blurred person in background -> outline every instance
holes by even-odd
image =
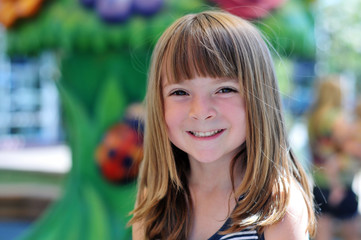
[[[316,204],[316,210],[319,211],[318,228],[316,236],[316,240],[329,240],[333,239],[335,224],[340,227],[340,232],[342,239],[349,240],[360,240],[359,230],[360,226],[358,212],[358,199],[351,187],[353,179],[358,170],[356,158],[354,156],[358,154],[354,147],[353,127],[349,122],[346,114],[342,107],[342,91],[340,85],[340,78],[337,76],[327,76],[320,80],[315,104],[310,112],[308,129],[309,131],[310,147],[313,159],[314,166],[313,175],[315,183],[314,193]]]
[[[345,145],[346,151],[350,153],[353,157],[359,159],[361,162],[361,97],[360,97],[356,105],[354,110],[354,114],[352,123],[350,127],[351,131],[350,136],[345,143]]]

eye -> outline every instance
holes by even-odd
[[[217,93],[229,93],[238,92],[236,89],[228,87],[224,87],[220,89],[220,91],[219,89]]]
[[[173,96],[171,95],[178,96],[184,96],[189,94],[183,90],[176,90],[174,91],[173,91],[168,95]]]

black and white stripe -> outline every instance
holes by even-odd
[[[220,240],[258,240],[259,238],[257,232],[254,230],[245,230],[240,232],[228,234],[221,237]]]

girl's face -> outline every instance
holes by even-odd
[[[219,160],[230,160],[239,152],[241,144],[245,141],[246,133],[245,102],[240,93],[240,87],[238,81],[234,79],[217,79],[206,77],[198,77],[193,79],[171,84],[165,78],[163,84],[163,92],[165,119],[167,125],[170,141],[176,146],[188,154],[191,161],[196,160],[203,163],[212,162]]]

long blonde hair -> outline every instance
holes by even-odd
[[[325,122],[329,117],[329,113],[340,114],[342,106],[342,92],[340,84],[340,77],[336,75],[329,75],[318,78],[318,85],[316,94],[317,98],[310,112],[309,121],[309,132],[311,139],[311,141],[317,137],[321,132],[324,128]]]
[[[153,53],[149,76],[148,89],[146,97],[146,114],[144,148],[144,158],[140,174],[137,204],[130,224],[140,221],[144,227],[146,239],[187,239],[191,224],[192,204],[187,181],[189,166],[187,154],[173,146],[169,140],[165,123],[162,94],[162,80],[164,76],[176,82],[196,77],[194,76],[238,79],[247,106],[246,115],[247,122],[246,131],[246,141],[242,152],[235,156],[233,162],[241,160],[246,167],[242,184],[235,187],[235,196],[244,196],[231,215],[233,225],[228,231],[238,231],[248,227],[258,227],[262,232],[265,226],[278,222],[284,216],[289,198],[289,184],[292,178],[301,186],[308,209],[309,223],[309,233],[314,233],[314,217],[311,191],[305,172],[295,158],[288,144],[281,109],[281,103],[271,55],[266,44],[258,30],[247,21],[225,12],[209,11],[200,13],[187,15],[179,19],[166,30],[157,42]],[[231,180],[233,184],[233,170],[230,169]]]

